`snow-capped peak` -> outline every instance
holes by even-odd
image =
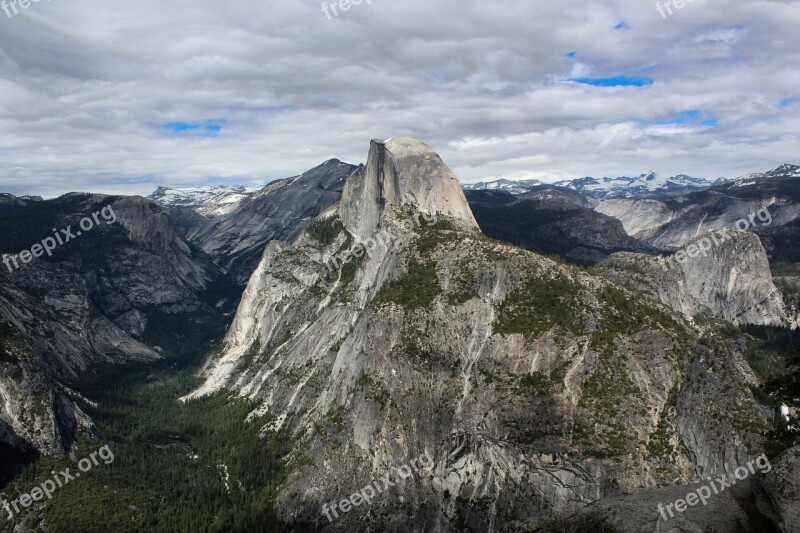
[[[665,177],[651,171],[634,177],[609,177],[597,178],[588,176],[571,180],[564,180],[556,182],[552,185],[576,191],[598,199],[613,198],[623,198],[647,196],[665,196],[689,192],[696,190],[708,188],[713,183],[703,178],[697,178],[681,174],[673,177]],[[504,179],[496,180],[463,185],[464,190],[502,190],[516,195],[528,192],[538,186],[543,185],[541,181],[535,179],[515,181]]]
[[[220,216],[231,212],[240,202],[253,194],[257,189],[242,185],[238,186],[217,186],[207,185],[193,188],[181,188],[159,187],[146,198],[160,205],[167,207],[182,207],[191,208],[205,216]]]
[[[604,177],[600,179],[587,177],[556,182],[555,185],[575,190],[599,199],[612,198],[625,198],[647,196],[670,195],[688,192],[709,187],[712,182],[703,178],[697,178],[681,174],[673,177],[665,177],[651,171],[635,177]]]
[[[772,178],[800,177],[800,166],[789,164],[783,164],[778,167],[769,171],[761,173],[755,173],[747,174],[731,181],[731,186],[736,187],[741,187],[753,184],[760,180]]]
[[[463,184],[463,190],[498,190],[507,192],[511,194],[522,194],[531,190],[535,187],[544,184],[540,181],[535,179],[521,180],[516,181],[505,179],[499,179],[491,181],[481,182],[471,184]]]

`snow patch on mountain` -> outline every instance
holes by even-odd
[[[702,178],[697,178],[685,175],[680,175],[669,177],[660,176],[654,172],[650,172],[634,177],[606,177],[602,178],[586,177],[570,180],[564,180],[553,183],[552,185],[572,190],[600,200],[617,198],[662,197],[704,189],[710,187],[713,182]],[[544,183],[535,179],[515,181],[504,179],[462,185],[465,190],[500,190],[516,195],[523,194],[530,191]]]
[[[146,198],[164,207],[181,207],[190,208],[202,215],[210,217],[222,216],[230,213],[245,199],[259,189],[245,186],[209,186],[190,188],[180,188],[160,187]]]
[[[800,177],[800,165],[784,164],[775,169],[761,173],[753,173],[742,176],[733,180],[729,184],[730,187],[742,187],[752,185],[764,179],[777,178],[783,178]]]
[[[523,194],[532,190],[533,188],[543,184],[541,181],[534,179],[516,181],[505,179],[496,180],[463,185],[463,189],[467,191],[472,190],[495,190],[504,191],[514,195]]]
[[[666,196],[704,189],[713,185],[710,180],[683,175],[679,175],[671,177],[662,176],[654,172],[648,172],[635,177],[605,177],[601,178],[587,177],[571,180],[556,182],[555,185],[575,190],[599,199],[626,198],[653,196]]]

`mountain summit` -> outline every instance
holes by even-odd
[[[468,227],[478,227],[457,179],[437,153],[420,140],[404,137],[382,140],[372,140],[367,164],[364,171],[353,176],[346,183],[339,209],[339,215],[347,230],[362,240],[372,235],[379,224],[381,216],[388,206],[400,207],[409,204],[426,213],[440,213],[448,216]]]

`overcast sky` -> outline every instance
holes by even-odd
[[[572,1],[374,0],[326,15],[319,1],[189,0],[44,0],[0,14],[0,192],[54,196],[73,190],[147,195],[159,185],[258,184],[301,173],[334,156],[350,163],[365,162],[370,139],[404,135],[420,138],[436,149],[464,183],[499,177],[545,179],[637,174],[649,170],[669,175],[681,173],[710,178],[731,177],[800,161],[800,55],[797,42],[800,25],[800,1],[699,0],[668,10],[649,0]]]

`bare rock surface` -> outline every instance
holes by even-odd
[[[616,253],[595,267],[595,272],[613,282],[648,295],[668,305],[688,318],[700,315],[725,319],[737,324],[750,324],[784,326],[790,323],[781,294],[772,281],[768,258],[757,235],[733,230],[725,234],[701,235],[689,242],[684,249],[685,259],[680,263],[674,256],[658,258],[644,254]],[[701,240],[706,248],[705,252],[700,251]]]

